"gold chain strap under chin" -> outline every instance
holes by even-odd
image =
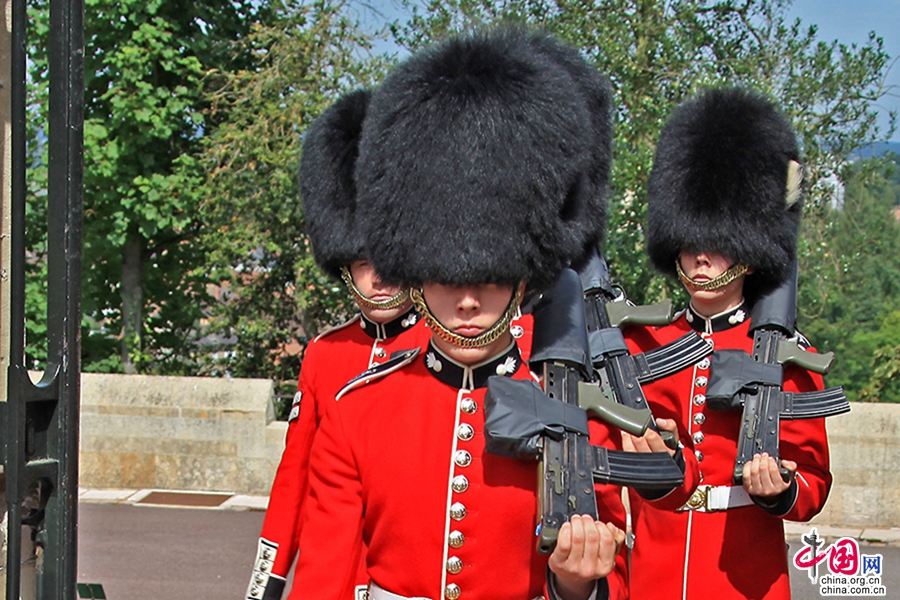
[[[502,317],[488,330],[474,337],[463,336],[450,331],[433,316],[425,301],[423,292],[421,288],[411,288],[410,297],[415,307],[435,334],[444,340],[461,348],[479,348],[489,345],[501,337],[508,329],[512,320],[517,315],[522,296],[521,288],[517,286],[508,306]]]
[[[373,310],[389,310],[400,306],[406,302],[409,298],[409,290],[404,289],[385,301],[374,301],[362,294],[355,284],[348,268],[342,266],[341,271],[341,277],[351,292],[358,303],[365,308]]]
[[[734,264],[718,276],[710,280],[702,282],[698,282],[688,277],[681,267],[680,258],[676,258],[676,268],[679,279],[687,288],[697,291],[710,291],[719,289],[726,286],[735,280],[747,273],[749,269],[746,265],[739,263]]]

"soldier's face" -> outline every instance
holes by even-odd
[[[388,285],[382,281],[371,264],[365,260],[358,260],[351,263],[349,270],[355,285],[364,296],[370,300],[377,302],[388,300],[401,291],[401,287]],[[390,309],[374,309],[367,307],[359,306],[363,313],[371,320],[378,323],[385,323],[399,316],[409,309],[412,304],[408,301],[400,306]]]
[[[465,337],[473,337],[484,333],[502,318],[513,295],[514,285],[504,284],[453,285],[435,284],[425,284],[422,289],[425,300],[434,318],[452,332]],[[508,346],[512,340],[508,329],[502,336],[487,346],[476,348],[462,348],[436,336],[433,337],[434,343],[451,358],[465,365],[472,365],[492,357]]]
[[[742,275],[729,284],[714,290],[700,290],[687,287],[695,310],[705,316],[712,316],[738,306],[743,298],[743,287],[746,275]],[[724,272],[735,263],[732,258],[715,251],[698,251],[683,249],[679,258],[684,273],[691,279],[699,283],[712,280]]]

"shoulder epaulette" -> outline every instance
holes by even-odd
[[[344,394],[356,388],[366,385],[372,381],[385,377],[385,376],[398,370],[411,363],[416,356],[420,353],[421,348],[417,348],[410,350],[403,350],[392,353],[390,359],[383,363],[370,368],[356,376],[344,385],[336,395],[334,400],[339,400]]]
[[[313,341],[317,341],[326,336],[330,334],[343,329],[353,324],[358,323],[361,317],[358,313],[356,316],[343,323],[336,325],[326,329],[316,336]]]

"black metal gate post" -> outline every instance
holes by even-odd
[[[49,155],[47,200],[48,204],[48,361],[40,383],[32,384],[24,359],[25,325],[25,228],[26,170],[30,164],[26,152],[26,0],[13,0],[12,21],[11,107],[12,135],[12,217],[10,291],[10,344],[7,403],[0,403],[9,522],[6,598],[18,600],[21,586],[21,547],[22,525],[30,526],[40,552],[37,570],[36,593],[39,600],[67,600],[76,598],[79,404],[80,400],[81,245],[83,158],[83,67],[84,61],[83,0],[51,0],[48,48],[50,87],[49,122],[46,130]]]

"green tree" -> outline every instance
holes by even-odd
[[[198,140],[215,122],[204,120],[202,82],[212,67],[227,70],[240,64],[240,56],[232,51],[230,42],[244,35],[254,2],[219,0],[197,4],[166,2],[162,0],[86,0],[85,5],[85,195],[83,303],[85,315],[83,345],[85,370],[183,372],[191,354],[180,351],[195,333],[204,289],[197,279],[185,276],[199,264],[198,247],[191,243],[199,227],[196,198],[192,193],[193,184],[176,165],[197,148]],[[31,76],[35,111],[45,114],[47,59],[42,37],[47,35],[48,1],[28,3],[32,26],[36,34],[31,51]],[[37,167],[32,176],[34,215],[39,218],[44,171]],[[38,258],[41,245],[38,239],[33,247]]]
[[[900,193],[900,185],[888,178],[889,173],[868,174],[869,169],[859,164],[849,170],[848,183],[839,203],[826,211],[830,227],[827,249],[818,268],[824,275],[801,288],[801,306],[819,311],[811,318],[804,319],[803,330],[821,350],[833,350],[836,354],[835,367],[827,377],[828,385],[843,385],[851,399],[900,402],[900,383],[897,379],[897,340],[900,335],[900,225],[892,212]]]
[[[210,306],[207,331],[212,359],[206,368],[208,372],[272,378],[293,389],[300,366],[295,344],[305,335],[314,335],[326,324],[332,324],[348,315],[348,299],[342,287],[325,277],[314,264],[304,229],[302,205],[298,194],[297,179],[303,131],[342,91],[373,83],[384,70],[384,61],[371,53],[372,33],[367,33],[350,7],[342,2],[304,2],[288,0],[272,6],[272,19],[256,25],[243,44],[254,60],[251,65],[233,73],[220,73],[220,84],[210,95],[212,114],[224,109],[229,116],[204,143],[204,152],[196,157],[195,166],[206,175],[201,188],[203,218],[206,226],[201,236],[203,246],[208,249],[205,265],[209,281],[223,291],[223,301]]]

